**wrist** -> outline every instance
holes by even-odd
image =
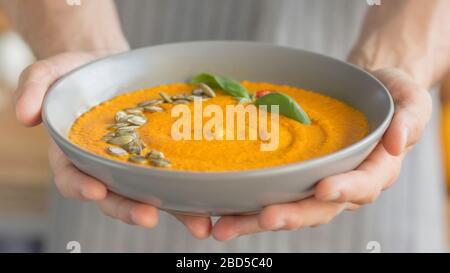
[[[429,3],[425,1],[413,1],[401,0],[387,3],[377,8],[370,8],[358,40],[347,60],[369,71],[385,68],[397,68],[408,74],[419,84],[427,89],[437,82],[441,81],[450,64],[450,45],[445,38],[450,32],[450,28],[447,27],[448,16],[445,11],[450,7],[449,1],[433,1]]]
[[[122,52],[129,50],[129,44],[121,33],[116,35],[106,36],[90,35],[87,37],[67,37],[64,35],[59,35],[58,38],[45,40],[39,39],[29,39],[25,38],[30,44],[37,59],[44,59],[54,55],[66,52],[97,52],[101,55],[109,55]],[[33,43],[33,41],[45,41],[42,43]]]
[[[69,5],[64,1],[45,0],[35,1],[16,1],[7,1],[6,10],[15,29],[21,34],[31,47],[33,51],[38,59],[43,59],[56,54],[66,52],[96,52],[101,51],[115,53],[128,50],[129,46],[123,34],[118,16],[112,0],[85,1],[81,7],[73,7]]]
[[[434,70],[433,64],[430,60],[430,58],[422,57],[417,58],[414,53],[398,48],[397,50],[393,47],[388,46],[385,48],[378,45],[377,47],[368,45],[359,45],[354,47],[350,54],[349,53],[348,61],[370,72],[386,68],[395,68],[401,70],[410,76],[417,83],[426,88],[428,88],[433,84],[434,80],[433,78]]]

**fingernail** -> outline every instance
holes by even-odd
[[[280,218],[279,218],[274,226],[272,230],[275,231],[281,230],[281,229],[285,227],[286,223],[286,221],[284,219]]]
[[[145,227],[147,227],[147,225],[151,222],[150,220],[152,219],[146,219],[151,217],[145,215],[148,217],[144,217],[137,215],[136,216],[136,211],[132,210],[131,209],[130,214],[131,221],[137,225]]]
[[[323,201],[336,201],[341,197],[341,193],[338,191],[336,191],[329,195],[324,198],[323,197]]]
[[[408,142],[409,132],[409,128],[406,127],[403,132],[402,141],[402,150],[405,150],[407,148]]]
[[[83,197],[84,198],[90,200],[94,199],[95,198],[92,194],[91,191],[85,188],[81,188],[81,194]]]
[[[131,209],[130,213],[131,221],[137,225],[139,225],[146,228],[152,228],[156,226],[158,222],[158,219],[155,219],[155,216],[151,214],[148,210],[145,205],[138,205]]]
[[[131,220],[134,224],[147,228],[152,228],[154,225],[153,219],[149,218],[151,217],[146,215],[147,216],[143,217],[138,215],[132,211],[131,210],[130,215]]]

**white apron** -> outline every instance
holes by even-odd
[[[379,243],[382,251],[445,251],[444,185],[441,173],[440,158],[437,135],[438,129],[435,117],[428,127],[421,141],[405,160],[401,176],[393,188],[383,193],[377,202],[354,212],[344,212],[328,225],[289,232],[269,232],[241,237],[226,243],[218,242],[211,238],[203,241],[193,239],[184,226],[162,211],[159,227],[151,230],[127,225],[103,216],[94,203],[84,203],[64,199],[55,191],[52,207],[49,251],[66,251],[67,241],[79,241],[82,252],[227,252],[366,252],[368,243],[374,241]],[[344,59],[357,36],[367,5],[365,0],[155,0],[116,1],[124,24],[124,30],[133,48],[177,41],[220,39],[255,40],[298,47]]]

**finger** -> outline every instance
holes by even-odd
[[[27,126],[35,126],[41,122],[41,108],[44,97],[46,93],[52,84],[63,75],[69,72],[75,68],[95,58],[94,56],[86,53],[67,53],[55,56],[45,60],[39,61],[25,69],[20,78],[18,88],[15,93],[16,109],[16,114],[18,121]]]
[[[107,191],[106,187],[100,182],[92,177],[85,174],[80,171],[67,159],[63,153],[53,141],[49,148],[49,160],[51,168],[53,172],[56,185],[59,191],[64,197],[90,201],[101,200],[105,198]]]
[[[393,155],[400,155],[409,147],[413,145],[419,140],[424,129],[431,116],[432,104],[431,97],[429,92],[415,83],[406,73],[396,69],[380,69],[373,74],[384,83],[390,92],[394,100],[396,106],[396,110],[392,121],[382,140],[383,144],[388,152]]]
[[[151,228],[155,227],[158,223],[158,217],[159,219],[158,211],[155,207],[134,201],[121,196],[109,191],[105,199],[97,202],[100,209],[104,214],[112,218],[121,220],[125,223],[133,225],[137,225],[142,226],[147,228]]]
[[[250,234],[259,232],[264,231],[259,225],[258,219],[259,215],[255,215],[237,216],[225,216],[220,218],[215,224],[213,228],[212,234],[215,239],[219,241],[228,241],[242,235]]]
[[[195,216],[191,216],[173,213],[172,215],[186,226],[186,227],[195,238],[200,239],[205,239],[209,237],[211,233],[212,227],[211,217]]]
[[[361,209],[361,205],[359,204],[352,203],[348,202],[350,203],[346,203],[346,207],[345,209],[349,211],[354,211],[359,209],[360,207]]]
[[[293,230],[308,227],[313,227],[329,223],[331,220],[347,208],[347,204],[343,204],[330,202],[324,202],[312,197],[298,202],[292,203],[269,206],[262,211],[259,219],[259,223],[262,228],[266,230]]]
[[[227,241],[235,238],[239,236],[265,231],[292,230],[308,227],[313,227],[328,223],[336,216],[348,207],[355,208],[344,204],[326,202],[320,201],[314,198],[310,198],[297,202],[285,204],[273,205],[266,208],[259,214],[246,216],[227,216],[223,217],[217,221],[213,229],[213,234],[214,238],[220,241]]]
[[[315,196],[318,200],[338,202],[342,203],[349,202],[357,204],[365,204],[374,202],[382,191],[390,187],[395,181],[400,173],[401,163],[403,159],[403,155],[399,156],[393,156],[386,151],[382,144],[379,144],[368,158],[355,170],[350,172],[329,177],[319,182],[315,189]]]

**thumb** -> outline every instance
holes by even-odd
[[[388,129],[383,138],[383,145],[390,154],[396,156],[400,155],[419,140],[431,116],[432,106],[431,96],[428,91],[417,84],[405,73],[397,69],[388,68],[375,71],[374,76],[384,83],[392,96],[396,107],[393,119]]]
[[[96,57],[92,54],[84,53],[65,53],[43,60],[39,61],[31,65],[23,71],[20,77],[18,87],[15,93],[16,116],[20,123],[26,126],[33,126],[38,125],[41,121],[41,109],[43,100],[46,93],[52,84],[62,76],[79,66],[93,60]]]

